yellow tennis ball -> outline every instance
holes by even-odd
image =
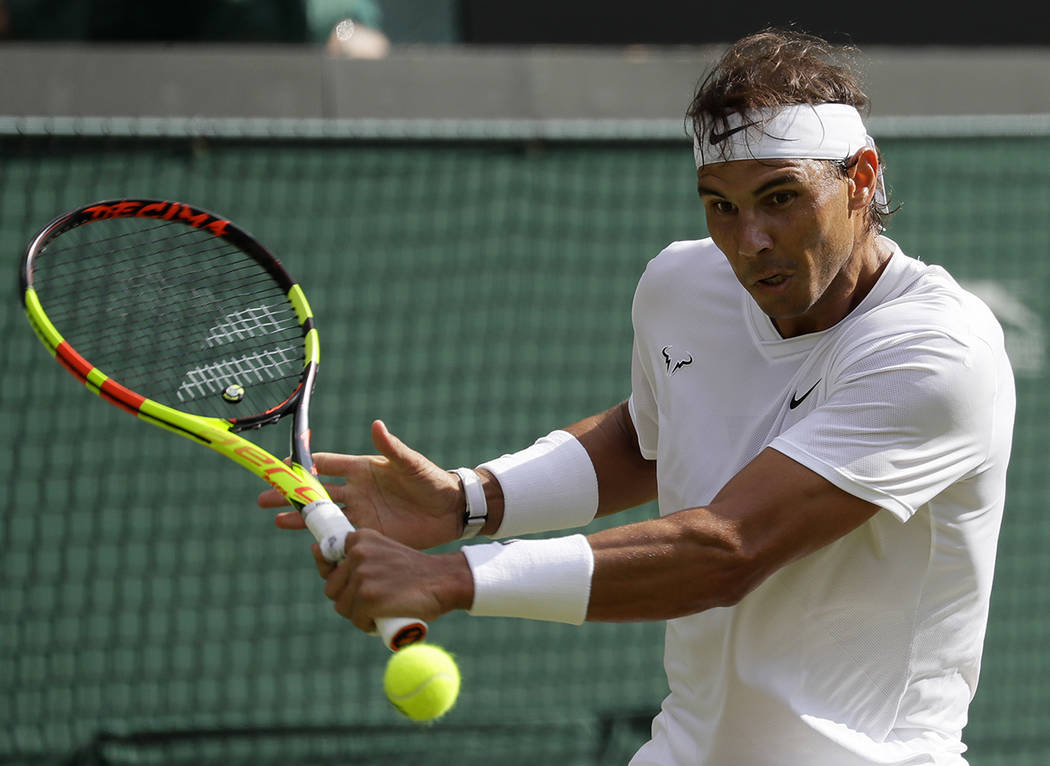
[[[388,698],[398,711],[412,720],[421,722],[434,720],[449,711],[455,703],[460,687],[460,672],[452,656],[438,646],[422,643],[418,643],[404,647],[393,654],[388,661],[384,677],[384,689]]]

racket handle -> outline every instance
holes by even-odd
[[[345,539],[354,529],[342,510],[334,503],[329,500],[317,500],[303,507],[300,512],[308,528],[320,545],[321,552],[325,559],[334,563],[343,559],[345,555]],[[427,633],[428,627],[424,621],[412,618],[398,617],[376,618],[377,632],[387,647],[393,651],[424,639]]]

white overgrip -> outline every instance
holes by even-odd
[[[322,554],[327,561],[335,563],[345,558],[345,542],[348,535],[353,532],[354,528],[340,508],[330,500],[325,499],[315,501],[303,507],[300,512],[308,528],[320,546]],[[427,625],[424,621],[413,618],[399,617],[376,618],[377,631],[386,646],[393,651],[424,639],[427,633]]]
[[[324,499],[312,502],[302,508],[300,512],[308,528],[320,546],[322,555],[327,561],[335,563],[345,558],[345,539],[355,529],[340,508],[330,500]]]

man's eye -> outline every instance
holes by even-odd
[[[776,206],[785,205],[794,199],[796,195],[793,191],[779,191],[771,194],[769,197],[771,203]]]
[[[733,212],[734,208],[733,204],[724,200],[716,200],[711,203],[711,208],[716,212],[720,214],[728,214]]]

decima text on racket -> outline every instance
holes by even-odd
[[[84,209],[85,214],[90,214],[92,220],[100,220],[110,218],[135,217],[154,218],[164,220],[176,220],[199,229],[204,229],[217,236],[223,236],[230,222],[225,219],[221,219],[177,202],[160,201],[156,202],[146,202],[138,200],[123,200],[112,203],[90,206]]]

